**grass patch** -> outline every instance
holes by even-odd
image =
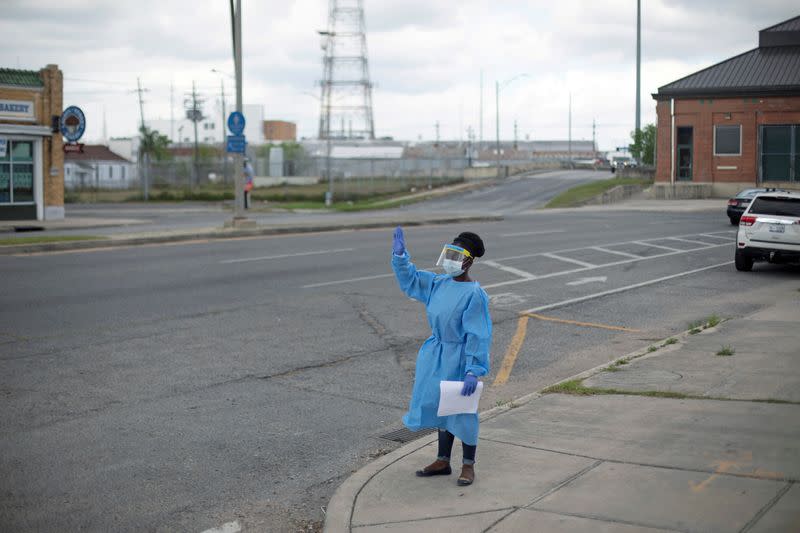
[[[736,350],[732,347],[728,345],[723,345],[720,350],[715,354],[718,356],[730,356],[734,355],[735,351]]]
[[[96,240],[105,239],[106,237],[83,235],[74,235],[70,236],[38,236],[0,239],[0,245],[36,244],[41,243],[70,242],[75,241]]]
[[[640,185],[645,186],[653,183],[649,180],[640,178],[614,178],[583,184],[572,188],[558,195],[545,205],[545,208],[574,207],[581,205],[592,198],[601,194],[617,186],[624,185]]]
[[[351,202],[355,205],[372,203],[465,182],[462,177],[440,177],[417,176],[411,177],[377,177],[340,179],[334,180],[334,206]],[[195,187],[167,185],[163,183],[156,183],[151,188],[148,202],[182,202],[186,201],[209,202],[218,202],[234,200],[234,184],[216,183],[207,183]],[[287,207],[292,203],[310,203],[314,206],[301,208],[321,208],[324,203],[325,195],[329,188],[327,181],[303,185],[277,185],[266,187],[256,187],[250,194],[252,202],[268,202]],[[107,203],[140,202],[145,201],[141,191],[134,189],[117,190],[113,189],[88,188],[80,190],[65,190],[65,203]],[[385,207],[360,205],[360,209]]]
[[[674,344],[675,344],[679,341],[675,338],[668,338],[662,345],[662,347]]]
[[[711,314],[708,318],[706,322],[706,326],[707,328],[711,328],[716,326],[720,324],[721,320],[720,317],[715,314]]]
[[[648,349],[649,354],[650,353],[654,352],[658,350],[658,347],[654,346],[650,346]]]
[[[598,395],[625,395],[677,399],[690,399],[694,398],[701,399],[707,399],[703,397],[698,397],[682,393],[666,391],[633,391],[614,389],[608,389],[583,386],[583,380],[575,379],[543,389],[542,393],[546,394],[557,393],[583,396]]]
[[[689,330],[689,334],[692,335],[700,333],[702,330],[699,328],[696,327]]]

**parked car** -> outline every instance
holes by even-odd
[[[755,195],[759,193],[774,191],[781,192],[789,192],[782,189],[772,188],[751,188],[740,191],[732,198],[728,200],[727,209],[727,216],[729,217],[731,225],[738,225],[741,216]]]
[[[768,261],[772,263],[800,263],[800,192],[772,191],[756,194],[740,218],[735,255],[735,268],[740,271],[751,271],[754,261]]]

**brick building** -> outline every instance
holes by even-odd
[[[263,128],[264,140],[267,142],[275,142],[296,141],[297,136],[296,123],[277,120],[265,120],[263,123]]]
[[[53,134],[53,120],[61,115],[63,108],[63,75],[57,65],[50,65],[38,71],[32,71],[0,68],[0,220],[28,220],[59,219],[64,218],[64,157],[62,137],[60,133]]]
[[[657,196],[727,196],[742,188],[758,185],[799,189],[800,185],[800,17],[796,17],[760,31],[758,47],[659,88],[656,94],[657,130],[655,191]]]

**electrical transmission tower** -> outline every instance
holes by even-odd
[[[363,0],[329,0],[328,30],[319,32],[323,40],[322,47],[324,51],[323,66],[323,78],[320,82],[321,90],[319,129],[319,139],[335,138],[344,139],[375,139],[372,104],[372,86],[369,73]]]

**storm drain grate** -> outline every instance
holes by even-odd
[[[436,431],[435,427],[434,429],[429,428],[418,431],[412,431],[407,428],[402,428],[380,436],[380,438],[391,441],[402,443],[407,443],[419,439]]]

